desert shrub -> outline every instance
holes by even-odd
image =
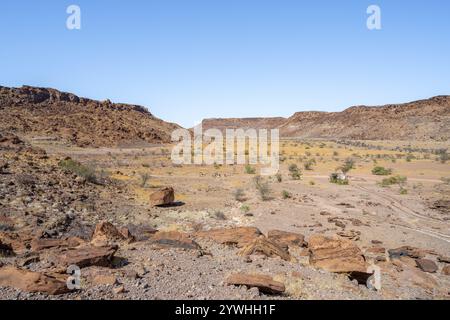
[[[245,213],[248,213],[250,211],[250,207],[247,205],[242,205],[240,208],[241,211]]]
[[[337,151],[333,151],[333,156],[335,157],[339,156],[339,153]]]
[[[239,188],[234,191],[233,195],[236,201],[243,202],[246,200],[245,193],[243,189],[242,189]]]
[[[291,176],[293,180],[300,180],[302,175],[301,172],[301,171],[296,164],[291,164],[289,167],[290,176]]]
[[[353,169],[355,165],[355,161],[353,159],[349,158],[347,158],[344,163],[340,168],[344,174],[348,173],[349,171]]]
[[[372,168],[372,174],[382,176],[391,175],[392,173],[392,169],[387,169],[383,167],[379,166]]]
[[[256,169],[250,165],[248,163],[245,167],[245,173],[248,174],[254,174],[256,173]]]
[[[406,157],[406,161],[409,162],[410,162],[414,159],[416,159],[416,157],[414,155],[410,154],[409,153]]]
[[[261,199],[264,201],[266,201],[270,199],[270,188],[268,182],[264,180],[261,176],[257,175],[254,179],[255,186],[260,195]]]
[[[388,178],[384,178],[381,182],[381,186],[383,186],[384,187],[398,184],[399,185],[403,185],[406,183],[407,179],[407,177],[398,175],[397,176],[393,176]]]
[[[315,185],[315,181],[311,181],[313,180],[309,181],[310,186],[311,185]]]
[[[140,184],[141,188],[145,188],[149,179],[150,179],[150,175],[147,173],[140,173],[141,182]]]
[[[222,211],[215,211],[213,215],[214,218],[218,220],[225,220],[227,219],[225,215]]]
[[[402,195],[404,195],[408,194],[408,190],[402,187],[400,187],[400,194]]]
[[[75,174],[85,179],[89,182],[94,183],[99,183],[96,172],[93,168],[86,166],[76,161],[69,158],[69,159],[62,160],[59,162],[59,166],[64,169],[74,173]]]
[[[344,179],[340,178],[340,174],[338,173],[332,173],[330,176],[329,181],[332,183],[340,185],[348,185],[349,183],[348,179],[346,178]]]
[[[315,163],[317,162],[313,159],[308,160],[305,164],[304,162],[304,166],[305,170],[309,170],[307,171],[313,170],[313,165],[317,164]]]
[[[438,157],[438,159],[441,163],[445,163],[450,160],[450,155],[448,152],[447,154],[447,149],[441,149],[437,151]]]
[[[284,190],[282,192],[282,198],[285,199],[290,199],[292,196],[291,195],[288,191]]]
[[[281,183],[282,181],[282,177],[281,173],[277,173],[275,177],[277,182]]]

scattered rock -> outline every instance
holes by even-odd
[[[340,238],[336,236],[332,238],[319,235],[314,235],[310,237],[308,244],[310,252],[310,264],[316,267],[332,272],[340,273],[359,272],[365,273],[367,269],[364,257],[360,249],[351,241],[346,239]]]
[[[404,246],[399,248],[388,250],[389,256],[391,259],[396,258],[403,256],[407,256],[416,259],[420,259],[425,257],[426,256],[426,252],[424,250],[417,248],[409,246]]]
[[[81,268],[89,266],[101,266],[106,267],[110,265],[114,255],[118,248],[117,246],[108,246],[100,247],[89,246],[85,247],[77,248],[72,248],[64,249],[56,253],[56,260],[58,265],[67,266],[71,265],[75,265]]]
[[[256,275],[244,274],[240,273],[238,274],[234,274],[229,276],[226,281],[227,285],[246,286],[250,288],[254,287],[258,288],[260,292],[268,294],[281,294],[285,292],[285,287],[283,283],[276,281],[274,281],[272,277],[265,275]]]
[[[165,187],[151,194],[149,199],[152,206],[160,206],[169,205],[173,203],[175,199],[174,194],[174,189],[171,187]]]
[[[112,224],[104,221],[97,224],[93,233],[91,241],[92,244],[98,246],[103,246],[113,244],[118,242],[125,241],[132,242],[135,238],[129,233],[128,229],[120,231]]]
[[[428,259],[417,259],[416,262],[417,265],[422,271],[430,273],[434,273],[437,272],[438,268],[438,266],[432,261]]]
[[[194,240],[190,239],[187,234],[176,231],[159,231],[151,237],[150,241],[153,246],[154,247],[162,249],[169,248],[178,248],[190,250],[200,250],[201,248]]]
[[[244,247],[253,241],[257,238],[262,234],[258,228],[252,227],[236,227],[238,228],[222,229],[218,229],[206,231],[200,231],[195,234],[196,237],[204,238],[208,238],[219,243],[229,245],[235,245],[240,248]]]
[[[284,248],[280,246],[276,243],[262,236],[259,237],[252,242],[243,248],[239,253],[240,255],[245,256],[249,256],[253,254],[260,254],[264,255],[268,257],[279,257],[288,262],[291,258],[288,252]]]
[[[289,232],[276,230],[270,230],[268,233],[267,238],[272,241],[284,247],[302,247],[306,245],[303,235],[296,233]]]
[[[73,238],[63,239],[33,239],[31,242],[31,250],[35,252],[40,251],[47,249],[54,248],[62,248],[64,247],[69,248],[73,248],[78,246],[84,243],[85,241],[79,238],[71,237]]]
[[[54,295],[66,293],[69,291],[66,282],[66,276],[62,275],[46,273],[34,272],[23,270],[11,266],[7,266],[0,269],[0,286],[6,286],[15,288],[26,292],[35,293],[39,292]]]
[[[117,282],[117,278],[115,275],[111,274],[99,274],[95,276],[94,276],[92,280],[92,284],[97,285],[115,285]]]
[[[113,293],[116,294],[121,294],[125,293],[125,287],[122,285],[119,286],[114,288],[113,289]]]

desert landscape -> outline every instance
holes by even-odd
[[[352,107],[342,112],[299,112],[288,118],[204,119],[203,128],[260,128],[280,130],[280,171],[274,176],[260,176],[258,165],[174,165],[171,159],[171,132],[181,126],[156,118],[144,107],[88,99],[53,89],[24,86],[20,88],[0,87],[0,299],[307,299],[450,299],[450,96],[441,96],[415,102],[377,107]],[[72,274],[70,266],[76,266],[78,271]]]

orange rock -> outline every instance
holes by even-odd
[[[15,288],[24,291],[32,293],[40,292],[52,295],[67,293],[69,290],[66,283],[66,276],[58,274],[42,273],[23,270],[10,266],[0,268],[0,286],[6,286]]]
[[[277,230],[270,230],[267,235],[268,239],[273,241],[277,243],[282,246],[287,247],[291,246],[292,247],[301,247],[305,245],[304,236],[300,234],[296,233]]]
[[[310,237],[308,244],[310,252],[310,264],[314,266],[331,272],[342,273],[358,272],[365,273],[367,269],[366,263],[363,255],[361,251],[351,240],[340,238],[336,236],[331,238],[320,235],[314,235]]]
[[[119,231],[114,225],[109,222],[102,221],[96,225],[94,232],[92,236],[91,243],[95,245],[102,246],[116,243],[122,241],[128,241],[130,242],[134,240],[134,237],[129,233],[128,229]]]
[[[285,292],[285,287],[283,283],[276,281],[274,281],[272,277],[265,275],[256,275],[244,274],[240,273],[231,275],[225,280],[228,285],[234,285],[241,286],[243,285],[249,287],[257,287],[260,292],[271,294],[280,294]]]
[[[244,256],[248,256],[254,254],[260,254],[264,255],[268,257],[279,257],[287,261],[291,260],[288,252],[284,248],[280,246],[276,243],[268,239],[261,235],[260,237],[256,239],[243,248],[239,253],[240,255]]]
[[[208,238],[219,243],[229,245],[235,245],[240,248],[246,246],[257,238],[262,234],[258,228],[252,227],[236,227],[238,228],[222,229],[218,229],[198,232],[194,235],[197,237],[204,238]]]
[[[174,189],[171,187],[165,187],[151,194],[149,199],[152,206],[159,206],[168,205],[174,202],[175,199],[174,194]]]
[[[104,247],[86,246],[88,247],[73,248],[65,249],[55,252],[55,258],[58,265],[67,266],[71,265],[75,265],[81,268],[89,266],[109,266],[111,263],[113,257],[118,248],[117,246],[102,246]]]

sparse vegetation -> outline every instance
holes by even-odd
[[[301,171],[296,164],[291,164],[289,167],[290,176],[291,176],[293,180],[300,180],[302,175]]]
[[[69,159],[62,160],[59,162],[59,166],[64,169],[74,173],[75,174],[85,179],[90,183],[99,184],[99,180],[97,176],[96,171],[92,168],[84,165],[79,162],[76,161],[69,158]]]
[[[148,180],[150,179],[150,175],[148,173],[144,172],[145,173],[140,173],[141,182],[140,184],[141,188],[145,188],[147,185]]]
[[[261,200],[266,201],[270,199],[270,188],[268,182],[258,175],[254,179],[255,186],[259,193],[261,198]]]
[[[250,207],[247,205],[242,205],[240,208],[240,210],[244,213],[248,213],[250,211]]]
[[[381,166],[377,166],[372,169],[372,174],[375,175],[384,176],[391,175],[392,173],[392,169],[387,169]]]
[[[282,181],[282,177],[281,173],[277,173],[275,177],[276,177],[277,182],[281,183]]]
[[[242,202],[246,201],[245,193],[243,189],[238,188],[238,189],[235,190],[233,194],[234,195],[234,199],[237,201]]]
[[[381,186],[384,187],[385,187],[398,184],[398,185],[402,186],[406,183],[407,179],[407,177],[398,175],[387,178],[384,178],[381,182]]]
[[[250,165],[248,163],[245,167],[245,173],[248,174],[254,174],[256,173],[256,169]]]
[[[284,190],[282,192],[282,198],[284,199],[288,199],[292,198],[292,196],[288,191]]]

